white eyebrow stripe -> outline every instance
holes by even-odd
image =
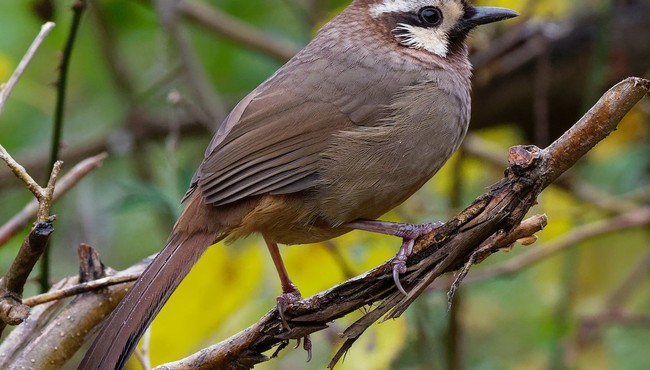
[[[377,17],[383,14],[388,13],[411,12],[419,9],[425,6],[439,6],[442,0],[385,0],[381,3],[370,6],[370,12],[373,17]]]

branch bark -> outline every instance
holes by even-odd
[[[25,303],[31,306],[36,305],[27,319],[7,336],[0,346],[0,369],[35,369],[48,370],[60,369],[81,347],[86,340],[90,338],[94,328],[113,310],[133,283],[118,283],[127,281],[131,282],[142,273],[152,258],[148,258],[121,272],[116,272],[110,269],[105,272],[109,276],[88,282],[80,282],[79,277],[68,277],[53,286],[49,293],[26,299]],[[81,263],[83,271],[95,271],[89,275],[95,275],[98,269],[95,253],[86,246],[80,246]],[[60,298],[80,293],[69,302]],[[90,286],[94,290],[93,294],[79,294],[86,292]]]
[[[29,309],[21,302],[24,285],[37,262],[46,249],[49,238],[54,230],[53,223],[56,217],[50,216],[50,212],[56,181],[62,165],[60,161],[55,163],[46,187],[42,189],[25,170],[22,166],[15,161],[0,144],[0,157],[11,169],[18,178],[22,180],[38,201],[37,217],[34,226],[23,242],[17,256],[7,272],[0,280],[0,335],[7,325],[17,325],[23,322],[29,314]]]

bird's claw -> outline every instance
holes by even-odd
[[[298,338],[297,341],[296,346],[293,348],[296,349],[300,347],[301,341],[301,339],[304,339],[303,344],[303,348],[307,353],[307,361],[305,362],[310,362],[312,358],[312,343],[309,335],[306,335],[306,336],[302,338]]]
[[[407,269],[406,263],[409,256],[412,254],[415,240],[421,236],[429,233],[443,225],[442,221],[432,223],[414,225],[410,224],[404,224],[400,225],[400,229],[396,232],[396,236],[400,236],[404,239],[398,252],[392,261],[393,267],[393,278],[397,289],[406,296],[407,294],[406,290],[403,287],[400,280],[400,274],[406,273]]]
[[[400,281],[400,274],[406,273],[407,269],[406,262],[408,257],[412,252],[415,240],[410,238],[404,238],[401,246],[398,252],[394,258],[392,262],[393,266],[393,276],[394,282],[398,290],[407,296],[407,294]]]
[[[393,269],[393,277],[396,287],[402,294],[407,295],[407,293],[403,287],[400,281],[400,266],[394,264]]]
[[[279,295],[276,299],[276,304],[279,315],[282,325],[287,331],[292,330],[288,323],[285,316],[285,311],[287,307],[296,302],[302,300],[302,296],[297,288],[293,287],[293,290],[286,291]],[[303,349],[307,352],[307,362],[311,361],[312,355],[312,343],[309,335],[302,338]],[[298,338],[296,345],[294,349],[300,347],[301,342],[301,338]]]
[[[302,300],[302,297],[299,291],[296,289],[293,291],[285,292],[276,297],[276,304],[282,325],[286,330],[290,330],[290,327],[286,319],[285,314],[286,308],[293,303]]]

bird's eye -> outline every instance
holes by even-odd
[[[443,19],[443,15],[439,8],[430,6],[426,7],[420,9],[418,14],[420,19],[425,25],[430,26],[437,26],[441,24]]]

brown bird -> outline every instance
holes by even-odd
[[[185,208],[175,225],[166,245],[105,323],[80,365],[80,369],[121,369],[143,333],[169,297],[208,246],[224,239],[233,240],[257,232],[264,237],[280,276],[283,294],[277,298],[280,314],[288,304],[302,297],[289,278],[279,253],[277,243],[298,244],[317,242],[335,237],[356,228],[403,237],[403,244],[394,261],[394,273],[399,289],[399,273],[404,271],[415,238],[438,225],[411,225],[374,221],[379,217],[404,201],[433,176],[458,147],[467,130],[470,116],[470,67],[465,42],[469,31],[476,26],[513,17],[518,13],[504,8],[476,7],[466,0],[355,0],[350,6],[323,27],[313,41],[238,104],[227,117],[213,138],[185,196]]]

